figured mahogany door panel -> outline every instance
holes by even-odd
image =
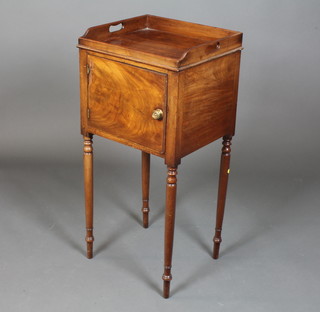
[[[234,135],[235,124],[237,97],[240,57],[240,51],[232,54],[222,57],[186,70],[182,72],[179,88],[181,93],[181,113],[182,117],[181,130],[181,157],[186,155],[208,144],[225,135]]]
[[[167,75],[162,73],[149,70],[91,55],[88,55],[88,103],[87,126],[90,131],[119,142],[142,149],[143,150],[145,146],[147,151],[152,150],[158,153],[164,153],[165,145],[166,99],[167,81]],[[163,117],[158,120],[152,117],[154,110],[163,111]]]

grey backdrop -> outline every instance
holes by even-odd
[[[147,13],[241,31],[244,35],[238,106],[237,129],[233,144],[230,207],[240,206],[253,208],[234,209],[234,217],[248,228],[264,228],[276,224],[279,229],[292,214],[297,213],[295,227],[287,224],[289,237],[296,230],[312,228],[306,237],[312,241],[304,251],[310,259],[319,258],[319,235],[315,221],[319,221],[319,164],[320,142],[319,138],[320,96],[320,2],[316,0],[271,0],[177,1],[173,0],[109,1],[96,0],[90,1],[35,0],[31,1],[2,0],[0,14],[1,35],[0,104],[0,120],[1,228],[0,288],[0,304],[8,311],[42,311],[42,298],[52,290],[38,286],[57,273],[53,269],[51,274],[21,288],[17,287],[33,277],[32,270],[26,275],[16,276],[17,268],[23,271],[23,259],[30,257],[35,266],[44,261],[32,257],[37,247],[37,240],[62,219],[75,220],[75,230],[62,235],[67,227],[61,226],[56,234],[59,239],[54,243],[57,249],[76,245],[80,252],[76,253],[70,264],[82,260],[82,186],[81,178],[82,140],[79,131],[79,95],[77,38],[91,26]],[[156,301],[161,307],[169,310],[180,309],[193,311],[202,305],[202,311],[232,311],[239,310],[266,311],[272,307],[273,311],[317,311],[318,297],[311,290],[320,286],[318,272],[314,272],[316,260],[306,269],[303,258],[298,266],[287,272],[287,286],[283,286],[283,297],[288,299],[271,306],[277,296],[277,285],[264,285],[260,292],[267,292],[269,298],[238,297],[234,305],[228,306],[229,298],[211,300],[210,295],[196,294],[202,301],[193,307],[185,293],[193,282],[190,275],[176,292],[176,305],[181,294],[180,306]],[[139,217],[139,207],[139,152],[112,142],[96,138],[94,142],[97,178],[104,186],[97,189],[102,193],[113,183],[113,193],[125,186],[138,207],[128,215]],[[210,192],[211,175],[216,179],[221,143],[217,142],[183,159],[179,175],[179,184],[180,197],[191,194],[194,186],[206,188]],[[84,299],[86,293],[97,311],[118,311],[113,307],[128,295],[115,291],[111,301],[103,300],[103,295],[95,297],[96,290],[93,279],[89,291],[71,297],[60,295],[58,307],[51,306],[52,311],[79,311],[83,308],[93,312]],[[164,190],[157,191],[163,186],[165,168],[160,159],[153,159],[153,175],[156,181],[152,189],[161,204]],[[147,311],[147,307],[134,300],[134,283],[129,286],[121,285],[133,294],[119,310]],[[290,241],[292,254],[284,255],[286,260],[279,272],[286,270],[286,261],[295,257],[294,251],[307,243],[299,236]],[[285,293],[288,286],[303,280],[304,297],[290,305],[291,295],[298,297],[301,288],[295,288],[292,293]],[[25,234],[33,237],[34,243],[22,254]],[[98,281],[98,286],[108,294],[111,280]],[[292,282],[289,277],[296,274],[302,267],[309,271]],[[47,218],[55,208],[60,212],[53,223]],[[254,268],[253,276],[264,270],[266,264]],[[154,280],[160,284],[161,256],[159,251],[159,273]],[[207,196],[196,192],[199,197],[196,206],[203,202]],[[260,245],[254,245],[250,259],[255,257],[255,251]],[[279,218],[262,221],[279,212]],[[259,218],[248,222],[246,214]],[[281,240],[281,231],[272,241]],[[44,228],[42,234],[36,232],[39,226]],[[260,255],[261,263],[266,260],[266,255]],[[238,244],[230,237],[230,246]],[[75,239],[65,247],[70,236]],[[59,287],[61,281],[58,277],[55,290]],[[273,248],[269,244],[262,244],[263,248]],[[100,202],[107,206],[107,197]],[[239,244],[248,237],[239,237]],[[233,292],[241,291],[241,284]],[[115,206],[122,200],[120,194]],[[148,296],[148,287],[142,291]],[[78,302],[78,306],[72,307],[72,302]],[[64,209],[67,201],[70,210]],[[232,191],[238,195],[233,199]],[[225,285],[227,292],[231,285]],[[154,305],[151,311],[159,309]],[[215,283],[215,275],[210,282]],[[185,204],[190,205],[191,198]],[[248,236],[253,239],[253,232]]]
[[[237,168],[245,171],[260,170],[269,172],[311,174],[319,168],[316,161],[319,153],[319,141],[315,137],[319,131],[318,119],[319,115],[319,63],[320,37],[319,22],[320,4],[318,0],[296,1],[166,1],[19,1],[13,0],[2,3],[1,16],[2,42],[1,57],[2,61],[0,74],[1,84],[1,159],[15,159],[23,161],[39,159],[72,160],[78,158],[80,144],[79,129],[78,88],[77,39],[89,26],[147,13],[238,30],[244,33],[244,48],[242,60],[235,156],[233,162]],[[113,144],[112,149],[105,147],[109,158],[118,156],[118,146]]]

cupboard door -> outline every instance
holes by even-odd
[[[88,64],[90,72],[88,76],[88,107],[87,126],[92,132],[122,143],[142,149],[145,147],[158,153],[164,153],[165,145],[166,98],[167,82],[167,74],[160,73],[100,57],[88,55]],[[159,112],[163,112],[163,118],[153,119],[160,116],[155,115],[154,111]]]

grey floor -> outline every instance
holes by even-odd
[[[0,202],[1,215],[0,224],[0,311],[149,311],[291,311],[319,311],[320,301],[320,273],[319,269],[320,249],[320,202],[319,198],[320,180],[313,177],[303,177],[248,174],[238,173],[236,169],[231,173],[220,260],[214,261],[211,257],[217,186],[217,168],[211,168],[191,159],[179,169],[176,227],[173,266],[172,297],[166,300],[161,297],[161,284],[163,249],[163,215],[165,168],[161,160],[152,160],[151,207],[151,226],[147,230],[142,228],[140,220],[140,181],[139,156],[129,164],[98,161],[95,167],[95,256],[91,261],[85,258],[83,200],[81,162],[61,163],[46,162],[41,164],[13,163],[1,167]]]

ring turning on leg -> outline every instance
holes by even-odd
[[[163,281],[163,297],[168,298],[170,294],[170,283],[172,279],[171,271],[172,257],[173,246],[174,230],[175,216],[176,198],[177,168],[168,167],[167,183],[166,192],[166,199],[165,222],[165,236],[164,245],[165,249],[164,260],[164,273],[162,277]]]
[[[223,143],[220,166],[219,186],[218,195],[216,221],[215,235],[213,240],[214,244],[213,256],[214,260],[219,258],[219,252],[221,241],[222,241],[221,236],[223,220],[225,207],[226,196],[227,190],[228,178],[230,170],[230,162],[231,144],[232,136],[223,136]]]
[[[142,152],[142,208],[143,222],[143,226],[144,228],[148,228],[149,224],[149,210],[150,212],[149,205],[149,191],[150,171],[150,154],[145,152]]]
[[[94,239],[93,234],[93,156],[92,139],[92,135],[87,135],[89,136],[84,136],[84,149],[83,147],[84,155],[83,157],[84,175],[85,203],[86,227],[86,232],[87,254],[87,258],[89,259],[93,257],[93,243]]]

